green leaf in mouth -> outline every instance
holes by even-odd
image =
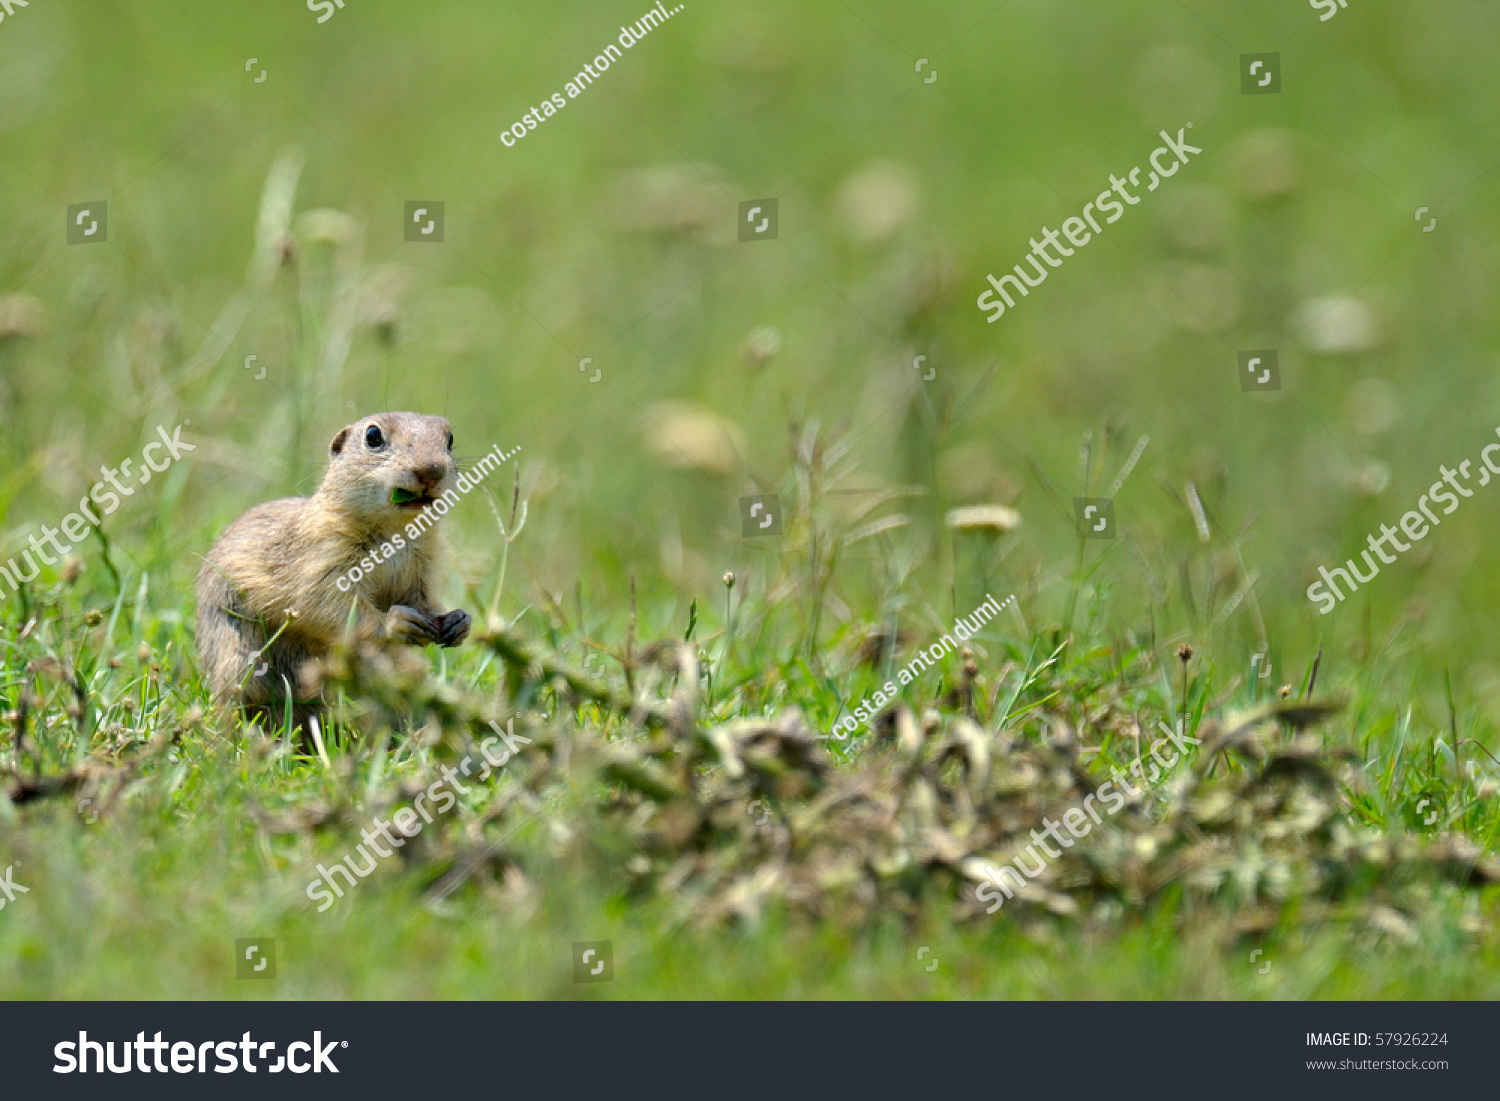
[[[396,505],[403,505],[418,501],[423,499],[423,495],[419,493],[398,487],[392,489],[390,498],[391,502]]]

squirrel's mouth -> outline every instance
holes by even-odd
[[[419,510],[433,504],[435,498],[427,494],[398,487],[392,489],[389,502],[398,507],[414,511]]]

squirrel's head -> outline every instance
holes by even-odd
[[[376,527],[393,529],[404,524],[449,489],[457,473],[452,453],[453,436],[446,418],[405,412],[387,412],[366,417],[340,430],[330,443],[330,464],[319,492],[336,497],[339,505]]]

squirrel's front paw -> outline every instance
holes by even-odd
[[[434,622],[421,612],[408,606],[393,605],[386,614],[384,630],[387,638],[411,645],[424,645],[439,642],[439,632]]]
[[[432,622],[436,630],[438,644],[447,647],[457,646],[468,636],[472,622],[471,616],[463,610],[456,609],[443,615],[434,617]]]

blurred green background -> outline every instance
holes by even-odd
[[[726,567],[753,578],[769,551],[739,539],[737,497],[756,490],[789,493],[789,425],[846,425],[867,486],[923,485],[902,542],[933,599],[947,609],[938,518],[953,504],[1013,503],[1026,522],[990,587],[1045,589],[1074,549],[1071,519],[1049,501],[1022,456],[1030,451],[1070,505],[1083,433],[1117,428],[1108,477],[1142,433],[1152,441],[1116,505],[1126,539],[1104,566],[1126,619],[1181,583],[1177,559],[1196,536],[1183,487],[1195,483],[1217,532],[1238,538],[1275,647],[1380,637],[1410,617],[1493,707],[1500,668],[1474,645],[1500,596],[1484,553],[1500,514],[1482,494],[1328,618],[1302,596],[1318,564],[1343,562],[1435,480],[1438,465],[1475,457],[1496,429],[1494,145],[1496,23],[1482,2],[1356,4],[1325,23],[1308,4],[1257,2],[688,4],[512,149],[498,134],[556,90],[646,10],[642,5],[350,1],[325,22],[300,3],[53,2],[18,8],[0,24],[0,272],[7,551],[163,424],[191,417],[198,461],[173,474],[170,499],[121,511],[116,529],[154,528],[128,549],[184,586],[217,528],[265,496],[313,488],[327,439],[350,418],[386,407],[447,412],[469,451],[521,444],[533,494],[527,559],[543,584],[567,589],[577,577],[618,595],[628,572],[665,600],[709,594]],[[1185,124],[1203,152],[992,326],[974,304],[986,275],[1022,261],[1028,238],[1060,223]],[[281,152],[304,162],[289,198],[296,262],[251,270],[261,196]],[[1279,348],[1283,391],[1248,395],[1235,384],[1238,348]],[[108,199],[109,241],[84,248],[63,243],[66,205]],[[737,202],[767,196],[781,204],[776,242],[736,243]],[[1240,95],[1239,53],[1280,52],[1282,92]],[[443,244],[403,241],[406,199],[446,204]],[[834,582],[851,608],[890,597],[854,557]],[[1226,628],[1254,647],[1258,630],[1241,614]],[[910,364],[920,354],[937,375],[923,385]],[[488,530],[480,507],[459,522]],[[1416,207],[1439,220],[1423,234]]]

